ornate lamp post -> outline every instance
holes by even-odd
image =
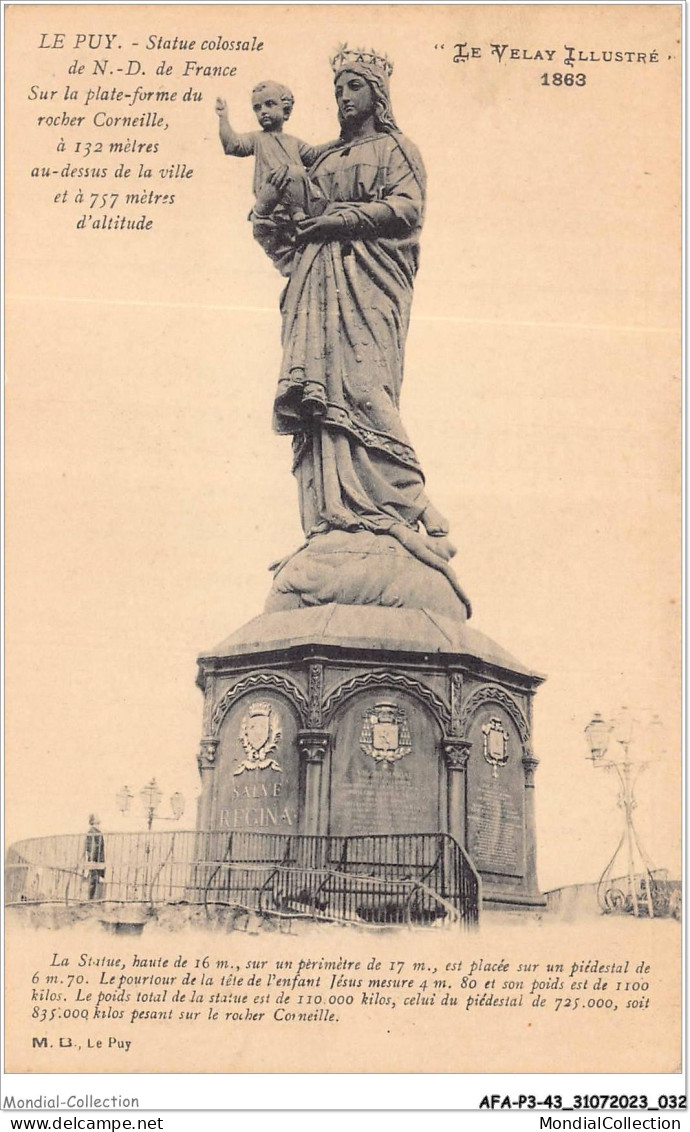
[[[170,797],[171,816],[157,814],[163,797],[163,792],[158,785],[154,777],[139,792],[139,797],[146,819],[147,831],[144,848],[145,859],[143,879],[143,893],[145,897],[148,891],[148,900],[153,907],[153,873],[151,865],[151,859],[152,847],[150,834],[154,820],[161,821],[178,821],[184,812],[185,804],[184,796],[180,792],[176,792]],[[116,796],[119,809],[123,815],[127,812],[134,797],[133,793],[126,784],[121,789]]]
[[[150,832],[154,820],[163,821],[178,821],[184,812],[185,802],[184,796],[179,792],[175,792],[170,799],[172,816],[158,815],[157,811],[163,798],[163,794],[154,777],[139,791],[139,797],[146,816],[147,828]],[[134,795],[126,785],[115,795],[119,809],[123,815],[127,813]]]
[[[649,764],[653,758],[639,759],[633,755],[640,724],[633,717],[628,708],[624,707],[616,718],[610,721],[604,720],[600,713],[595,713],[585,730],[593,766],[616,774],[619,783],[618,806],[623,812],[624,828],[617,845],[598,882],[597,895],[600,906],[604,912],[625,911],[636,915],[654,916],[652,893],[652,863],[642,845],[634,823],[635,787],[640,774]],[[647,727],[646,744],[652,758],[661,752],[662,723],[656,714]],[[612,883],[616,863],[625,861],[627,891]]]

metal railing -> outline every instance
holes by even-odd
[[[448,834],[385,834],[362,836],[315,836],[219,831],[152,831],[141,833],[104,833],[104,862],[89,861],[83,836],[69,835],[34,839],[13,844],[6,857],[6,905],[101,903],[150,906],[181,903],[204,906],[210,915],[214,909],[234,908],[268,917],[304,918],[375,925],[476,925],[479,917],[481,880],[463,848]]]

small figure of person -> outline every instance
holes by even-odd
[[[253,189],[255,197],[254,216],[259,217],[275,214],[276,209],[295,223],[321,214],[326,202],[324,195],[309,181],[305,172],[331,145],[311,146],[297,138],[283,132],[283,126],[290,116],[294,105],[294,95],[285,85],[270,80],[259,83],[252,91],[252,107],[262,129],[248,133],[238,134],[229,123],[227,103],[223,98],[217,98],[215,106],[219,121],[219,136],[226,155],[238,157],[255,156]],[[280,187],[275,187],[274,178],[280,173]]]
[[[89,829],[85,837],[84,852],[85,859],[88,865],[88,900],[95,900],[100,894],[102,881],[105,870],[105,844],[104,837],[100,829],[100,819],[92,813],[89,817]]]

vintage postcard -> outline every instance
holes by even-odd
[[[177,5],[15,4],[6,9],[7,644],[5,1069],[16,1095],[56,1109],[45,1074],[259,1073],[628,1074],[626,1108],[681,1109],[680,342],[681,6],[677,4]]]

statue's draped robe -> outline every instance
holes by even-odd
[[[400,527],[415,529],[427,502],[421,468],[401,422],[399,407],[405,348],[424,208],[424,169],[418,152],[410,141],[396,133],[381,133],[361,141],[337,143],[313,165],[309,176],[327,198],[326,214],[338,213],[346,218],[347,234],[339,239],[296,246],[288,229],[258,217],[254,219],[254,235],[289,280],[281,301],[284,352],[274,414],[276,432],[293,434],[302,521],[305,533],[332,528],[397,533]]]

